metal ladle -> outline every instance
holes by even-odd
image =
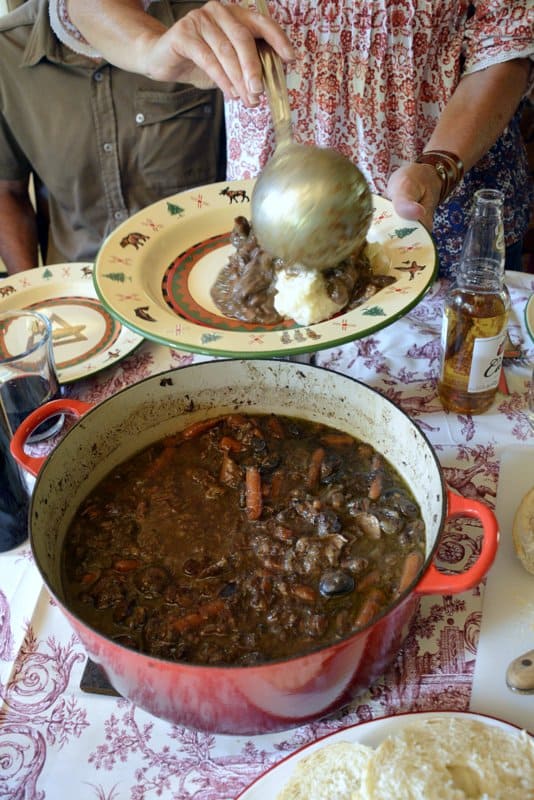
[[[265,86],[275,131],[276,145],[275,152],[257,179],[251,199],[251,220],[258,241],[265,250],[289,264],[299,264],[311,269],[320,270],[335,266],[363,246],[372,216],[372,196],[366,180],[356,165],[346,157],[333,149],[295,143],[292,138],[289,98],[281,59],[266,42],[259,40],[258,51],[262,64]],[[265,16],[270,16],[265,0],[256,0],[256,9]]]

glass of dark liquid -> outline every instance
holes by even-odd
[[[28,518],[29,494],[28,485],[19,466],[10,454],[10,441],[13,433],[25,418],[40,405],[59,396],[60,389],[55,370],[52,342],[52,329],[49,321],[43,314],[22,310],[0,313],[0,552],[11,550],[24,542],[28,534]],[[57,433],[63,425],[64,415],[57,415],[46,420],[34,430],[26,442],[30,444],[40,442]]]
[[[60,396],[60,388],[55,369],[51,324],[47,317],[38,312],[25,310],[0,313],[0,406],[12,434],[30,413],[43,404]],[[34,444],[55,435],[60,429],[64,420],[63,415],[57,415],[48,419],[36,428],[27,439],[27,444]]]
[[[11,455],[9,447],[10,446],[11,432],[0,406],[0,552],[9,551],[22,544],[28,536],[28,512],[29,502],[28,489],[20,467]]]

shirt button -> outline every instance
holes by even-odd
[[[113,146],[111,143],[107,142],[105,144],[104,142],[103,148],[104,152],[109,153],[111,153],[113,150]]]
[[[115,213],[114,211],[114,216],[115,220],[119,221],[123,219],[124,219],[125,215],[124,212],[120,211],[116,211]]]
[[[140,124],[144,122],[145,120],[145,115],[142,113],[137,113],[135,119],[136,123]]]
[[[94,73],[93,77],[95,81],[99,82],[103,80],[103,75],[101,72],[98,72]]]

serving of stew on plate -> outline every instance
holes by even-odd
[[[205,665],[250,665],[293,657],[336,642],[368,624],[413,583],[425,559],[425,528],[419,508],[402,477],[373,446],[322,423],[275,414],[234,414],[195,422],[183,431],[154,443],[112,470],[83,502],[69,528],[63,549],[62,580],[65,602],[84,622],[119,643],[156,657]]]

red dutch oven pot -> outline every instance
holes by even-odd
[[[26,419],[14,436],[11,450],[19,462],[37,478],[30,506],[29,529],[33,556],[46,586],[70,622],[92,659],[101,665],[117,692],[157,717],[200,730],[232,734],[253,734],[284,729],[318,718],[344,706],[380,676],[398,652],[406,636],[422,595],[461,593],[480,583],[494,560],[498,544],[497,520],[491,510],[480,502],[447,492],[438,459],[426,437],[405,413],[373,389],[347,376],[312,366],[281,360],[217,360],[178,369],[145,379],[93,407],[68,398],[48,403]],[[143,447],[198,420],[235,411],[284,414],[324,422],[372,444],[403,476],[421,507],[426,527],[426,562],[410,587],[366,626],[345,639],[302,656],[253,666],[202,666],[159,659],[128,649],[95,630],[72,612],[64,598],[61,576],[62,548],[66,530],[83,499],[111,469]],[[455,516],[478,518],[483,528],[477,560],[462,573],[443,574],[433,565],[446,519]],[[27,457],[23,449],[24,440],[40,422],[59,411],[80,417],[47,459]]]

